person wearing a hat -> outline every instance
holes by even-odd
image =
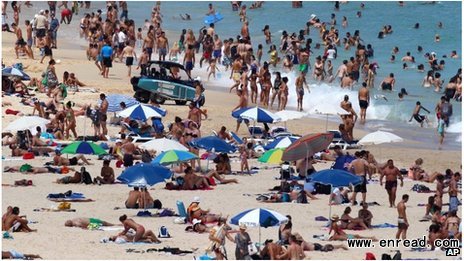
[[[246,231],[247,227],[247,226],[243,223],[239,225],[239,231],[236,235],[234,239],[236,246],[235,252],[235,256],[237,260],[251,260],[250,254],[249,252],[248,245],[252,243],[251,239],[249,235]]]
[[[376,237],[362,236],[355,234],[346,234],[337,224],[340,219],[338,215],[334,214],[331,218],[331,223],[329,233],[329,240],[334,240],[345,241],[349,239],[372,239],[373,241],[377,241]],[[333,235],[331,235],[332,233],[333,231]]]
[[[189,226],[184,230],[188,231],[200,233],[208,232],[211,230],[204,224],[203,224],[201,220],[197,219],[193,219],[192,222],[192,226]]]
[[[188,219],[191,223],[194,219],[198,219],[204,223],[219,222],[217,221],[221,220],[221,215],[211,214],[209,209],[205,210],[204,210],[199,207],[200,201],[200,197],[196,196],[195,196],[193,200],[187,209]]]

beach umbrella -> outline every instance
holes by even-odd
[[[280,164],[282,161],[282,157],[284,150],[283,148],[275,148],[265,152],[258,160],[258,161],[263,163]]]
[[[222,153],[232,153],[236,151],[236,147],[219,138],[216,136],[205,136],[207,137],[197,138],[195,139],[190,142],[193,147],[204,149],[207,151],[212,151]]]
[[[2,69],[2,76],[15,76],[19,77],[23,80],[27,81],[31,79],[30,78],[27,74],[20,70],[16,68],[12,67],[7,67]]]
[[[154,159],[151,163],[156,164],[167,165],[175,163],[183,162],[195,159],[198,159],[198,156],[192,153],[187,151],[175,150],[171,150],[163,152]]]
[[[252,120],[255,122],[268,123],[272,123],[277,122],[281,120],[280,117],[273,113],[267,110],[263,109],[259,107],[248,107],[250,108],[245,108],[237,110],[232,112],[232,116],[235,118],[240,118],[245,119]]]
[[[261,232],[260,227],[265,227],[263,228],[278,226],[284,224],[288,222],[288,218],[285,216],[275,211],[269,209],[263,208],[257,208],[253,209],[250,209],[240,213],[231,218],[230,223],[235,225],[239,225],[243,224],[249,227],[259,227],[259,243],[261,243]]]
[[[163,182],[171,177],[172,173],[169,169],[163,166],[157,164],[145,163],[139,163],[124,170],[121,175],[117,177],[117,179],[129,185],[135,187],[143,187],[152,186],[158,183]]]
[[[376,145],[386,143],[402,142],[403,140],[402,138],[392,133],[378,130],[378,131],[373,132],[368,134],[361,139],[358,143],[362,145]]]
[[[15,132],[19,131],[30,130],[33,136],[37,133],[36,128],[39,125],[43,131],[46,129],[46,124],[50,123],[50,120],[37,116],[24,116],[10,123],[4,130],[4,132]]]
[[[355,186],[363,182],[362,178],[347,171],[338,169],[327,169],[323,170],[313,173],[309,178],[309,182],[319,183],[327,185],[331,185],[333,189],[333,187],[346,187],[351,185]],[[332,203],[331,205],[329,201],[330,208],[329,206],[329,218],[331,215],[331,209]]]
[[[190,145],[196,148],[199,148],[204,149],[209,152],[230,153],[232,153],[236,151],[236,147],[233,145],[228,143],[224,140],[216,136],[205,136],[207,137],[197,138],[195,139],[190,142]],[[210,157],[208,157],[207,160],[207,165],[206,170],[208,170],[209,166],[209,161]]]
[[[305,158],[308,158],[316,153],[327,149],[331,142],[333,138],[333,133],[317,133],[315,134],[309,134],[302,137],[286,148],[282,157],[282,161],[294,161]]]
[[[331,169],[348,170],[348,167],[351,162],[356,159],[356,158],[350,155],[341,155],[343,156],[338,156],[335,160],[334,164],[332,165]]]
[[[150,141],[144,143],[139,146],[140,148],[148,150],[155,150],[158,152],[163,152],[171,150],[184,151],[188,151],[188,148],[183,145],[177,141],[165,138],[160,138],[158,139],[154,139]]]
[[[122,110],[120,106],[120,102],[124,102],[127,107],[132,107],[130,106],[138,105],[139,103],[136,99],[130,96],[125,95],[121,94],[110,94],[106,96],[106,100],[108,101],[108,112],[117,112]],[[101,100],[99,100],[98,104],[101,105]]]
[[[62,148],[61,153],[66,154],[82,154],[99,155],[103,155],[108,153],[102,148],[93,142],[82,141],[78,141],[72,143],[68,145],[63,149]]]
[[[231,136],[236,143],[240,145],[244,143],[244,141],[235,133],[231,131],[229,132]]]
[[[358,142],[359,144],[364,145],[377,145],[385,143],[389,143],[402,142],[403,140],[402,138],[392,133],[384,131],[379,130],[374,132],[373,132],[366,135],[360,140]],[[381,150],[379,146],[379,152],[381,158]]]
[[[321,114],[326,115],[326,132],[328,128],[328,119],[329,115],[340,115],[338,116],[345,115],[350,115],[351,113],[338,106],[332,106],[325,105],[321,106],[317,106],[319,107],[315,109],[312,111],[317,114]]]
[[[122,111],[117,114],[118,116],[126,118],[127,117],[132,119],[135,120],[147,121],[149,119],[153,117],[161,118],[165,116],[166,114],[166,110],[156,107],[148,105],[138,104],[139,105],[134,105]]]
[[[296,137],[288,136],[290,137],[283,137],[275,139],[274,141],[264,146],[264,149],[269,150],[269,149],[280,148],[286,148],[290,146],[292,144],[300,138]]]

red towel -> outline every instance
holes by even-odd
[[[12,109],[7,109],[5,112],[5,114],[10,115],[16,115],[21,111],[10,110]]]

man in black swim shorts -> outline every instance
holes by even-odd
[[[397,187],[398,185],[397,178],[400,178],[401,184],[400,184],[402,188],[403,184],[403,178],[398,168],[394,167],[393,160],[389,159],[386,166],[381,170],[380,183],[381,187],[383,183],[383,177],[386,176],[385,188],[387,191],[389,199],[390,207],[394,207],[395,205]]]

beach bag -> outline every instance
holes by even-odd
[[[389,254],[383,253],[385,254],[382,254],[381,260],[392,260],[391,256]],[[374,259],[376,258],[372,259],[372,260],[376,260]]]
[[[71,208],[71,203],[69,202],[63,202],[59,203],[59,204],[57,208],[59,210],[67,210]]]
[[[82,182],[80,183],[85,183],[86,185],[91,184],[93,183],[90,173],[86,171],[85,170],[82,174]]]
[[[158,239],[159,238],[169,238],[171,237],[168,231],[168,230],[165,226],[161,226],[159,229]]]
[[[34,154],[32,152],[28,152],[24,154],[23,157],[24,160],[34,159]]]

